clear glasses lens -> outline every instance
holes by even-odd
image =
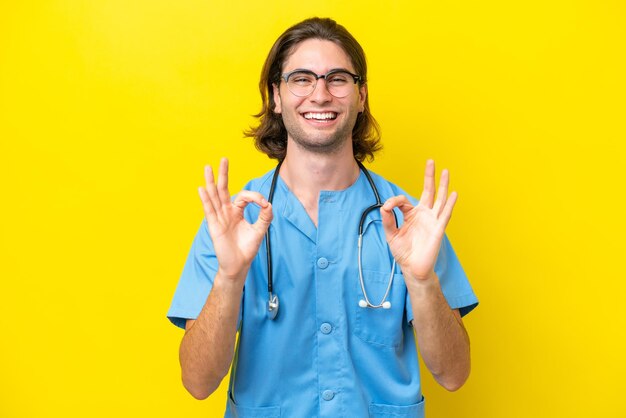
[[[355,83],[354,79],[350,73],[340,71],[329,74],[325,79],[326,88],[327,88],[330,94],[338,98],[342,98],[348,96],[351,92]],[[318,80],[313,74],[306,72],[295,72],[290,75],[287,81],[288,88],[295,96],[304,97],[312,94],[315,89]]]

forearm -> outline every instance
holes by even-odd
[[[413,323],[419,349],[425,364],[438,382],[448,390],[456,390],[463,385],[470,373],[470,346],[469,339],[459,315],[455,311],[451,310],[442,292],[437,276],[433,273],[431,277],[425,280],[412,280],[409,276],[406,279],[414,316]]]
[[[182,340],[179,353],[182,373],[183,386],[196,398],[203,399],[215,391],[227,373],[233,358],[243,286],[245,276],[237,280],[225,279],[218,271],[212,289],[200,314],[193,324],[186,332]]]

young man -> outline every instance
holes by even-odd
[[[448,197],[448,173],[444,169],[436,192],[434,162],[427,161],[424,190],[419,203],[379,176],[370,173],[359,163],[378,149],[378,130],[368,107],[365,56],[358,42],[342,27],[330,19],[311,18],[291,27],[276,41],[265,63],[260,86],[263,103],[259,126],[247,133],[255,138],[257,148],[280,161],[278,168],[251,182],[232,201],[228,189],[228,162],[223,159],[215,182],[211,167],[205,169],[206,185],[199,190],[206,217],[193,244],[168,315],[174,324],[186,329],[180,349],[183,384],[196,399],[206,398],[217,388],[233,363],[226,417],[423,417],[424,411],[417,357],[416,338],[425,363],[437,381],[448,390],[457,390],[466,380],[470,371],[469,339],[460,318],[476,306],[477,300],[444,232],[457,197],[453,191]]]

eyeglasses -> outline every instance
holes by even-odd
[[[322,77],[325,81],[326,87],[330,94],[337,98],[342,98],[348,96],[353,90],[353,85],[361,81],[362,77],[342,69],[334,69],[323,75],[319,75],[309,70],[298,69],[284,74],[280,77],[286,82],[288,88],[293,95],[300,97],[305,97],[310,95],[314,92],[318,80]]]

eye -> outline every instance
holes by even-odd
[[[305,73],[293,73],[289,78],[288,82],[291,83],[301,86],[311,85],[314,81],[314,77],[309,74]]]
[[[327,78],[327,82],[333,85],[340,86],[340,85],[344,85],[348,83],[353,79],[351,75],[343,72],[339,72],[331,75]]]

